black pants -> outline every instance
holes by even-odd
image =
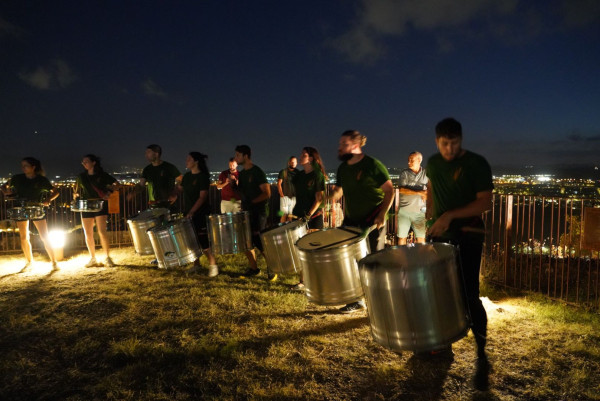
[[[449,242],[458,246],[457,261],[462,278],[463,289],[467,305],[471,318],[471,328],[475,337],[478,346],[485,347],[487,332],[487,315],[479,296],[479,278],[483,243],[478,239],[468,234],[464,234],[460,239],[450,241],[433,238],[434,242]]]

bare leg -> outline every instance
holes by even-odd
[[[416,239],[416,243],[425,243],[425,238],[421,237],[417,237]]]
[[[247,250],[245,253],[249,263],[251,269],[253,270],[258,269],[256,258],[255,251],[254,249],[250,250]]]
[[[206,256],[208,261],[209,266],[216,265],[216,260],[209,247],[208,249],[204,249],[203,252]]]
[[[32,249],[29,237],[29,220],[24,221],[17,221],[17,225],[21,242],[21,247],[23,251],[25,257],[28,264],[33,262],[33,258]]]
[[[88,218],[82,218],[82,224],[84,231],[86,245],[90,254],[90,256],[93,260],[95,257],[95,249],[94,230],[93,232],[94,224],[94,217]]]
[[[407,238],[405,237],[401,238],[398,238],[398,245],[406,245],[407,241]]]
[[[106,257],[109,258],[110,256],[110,247],[108,238],[107,227],[107,218],[106,214],[101,216],[95,216],[96,225],[99,235],[102,247],[106,253]]]
[[[47,223],[46,219],[34,221],[34,225],[35,225],[39,233],[42,240],[47,253],[52,263],[52,264],[56,264],[56,260],[49,238]]]

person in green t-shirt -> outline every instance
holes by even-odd
[[[139,183],[134,187],[134,191],[127,195],[127,199],[131,200],[135,194],[141,191],[146,184],[148,185],[148,203],[153,207],[162,207],[174,210],[174,204],[177,198],[176,184],[180,182],[182,176],[177,167],[170,163],[162,160],[162,148],[158,145],[152,144],[147,146],[145,153],[146,159],[151,163],[143,169]]]
[[[207,221],[207,217],[210,213],[208,196],[210,185],[210,173],[207,166],[206,161],[207,156],[199,152],[190,152],[186,159],[185,166],[188,171],[184,174],[180,184],[178,190],[183,193],[184,213],[185,218],[191,219],[199,242],[202,249],[207,258],[209,266],[207,276],[214,277],[220,273],[214,256],[211,251],[208,236]],[[193,266],[187,272],[191,273],[199,271],[201,267],[199,259],[196,259]]]
[[[252,235],[252,244],[262,252],[263,247],[260,237],[260,232],[266,228],[267,220],[269,213],[269,202],[271,195],[271,187],[266,178],[266,175],[261,168],[253,164],[250,147],[246,145],[240,145],[235,148],[235,161],[244,169],[240,172],[237,187],[242,195],[242,210],[248,212],[249,216]],[[249,268],[240,277],[248,277],[257,275],[260,271],[257,265],[256,256],[254,249],[246,251],[246,255],[249,263]],[[268,279],[274,281],[278,275],[268,273]]]
[[[462,125],[454,118],[446,118],[438,123],[435,128],[438,153],[430,157],[427,166],[427,175],[431,184],[427,187],[427,215],[429,227],[428,234],[434,241],[449,242],[458,245],[458,265],[461,270],[467,303],[471,316],[471,327],[477,344],[478,366],[476,381],[487,380],[487,374],[482,376],[481,372],[487,372],[488,365],[485,350],[487,331],[487,315],[479,296],[479,276],[484,235],[484,228],[482,214],[491,209],[493,185],[491,169],[485,158],[462,148]]]
[[[320,230],[324,228],[323,203],[325,187],[325,169],[319,153],[317,149],[313,147],[303,147],[299,161],[304,170],[295,175],[292,182],[294,186],[296,195],[296,202],[292,215],[306,219],[309,232]],[[300,279],[298,283],[292,286],[291,289],[300,291],[304,289],[302,271],[299,272]]]
[[[107,232],[108,200],[112,192],[119,189],[119,184],[116,179],[104,171],[99,157],[93,154],[87,154],[82,159],[82,165],[86,170],[78,175],[75,188],[73,195],[74,199],[79,198],[87,200],[92,199],[102,199],[105,201],[101,211],[97,212],[81,212],[81,219],[84,232],[86,245],[90,254],[90,260],[84,267],[90,267],[103,266],[96,259],[95,249],[94,228],[95,222],[100,239],[101,244],[106,254],[104,266],[109,267],[114,267],[114,263],[110,256],[110,245]]]
[[[45,175],[40,161],[32,157],[24,157],[21,162],[21,168],[24,174],[18,174],[12,177],[9,182],[4,184],[1,188],[2,192],[7,196],[13,196],[29,205],[47,207],[55,199],[59,196],[59,192],[55,189]],[[26,264],[20,272],[23,272],[30,268],[34,261],[30,239],[29,220],[20,220],[15,223],[17,223],[22,249],[26,260]],[[47,253],[51,261],[53,270],[58,270],[57,262],[50,242],[48,228],[45,216],[43,219],[32,220],[41,238]]]
[[[382,249],[385,245],[387,212],[391,206],[394,196],[394,188],[386,168],[380,161],[363,153],[362,149],[366,142],[366,137],[354,130],[343,132],[339,142],[338,157],[342,162],[337,171],[336,181],[331,200],[335,201],[344,195],[345,201],[345,209],[344,226],[354,226],[366,229],[373,227],[367,237],[371,253]],[[359,301],[347,305],[339,310],[343,313],[353,313],[365,308],[364,301]]]
[[[293,212],[296,202],[296,196],[294,187],[292,181],[299,171],[296,167],[298,163],[297,157],[291,156],[288,160],[288,164],[286,168],[281,170],[278,175],[277,186],[280,198],[280,211],[281,215],[280,222],[283,223],[287,221],[291,221]]]

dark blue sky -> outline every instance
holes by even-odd
[[[306,1],[40,1],[4,0],[0,5],[0,175],[19,172],[19,159],[30,155],[41,159],[50,176],[79,171],[82,154],[97,153],[110,171],[123,165],[144,166],[144,147],[152,142],[163,145],[163,158],[183,168],[186,152],[196,150],[208,154],[211,170],[224,170],[236,144],[249,144],[253,150],[255,163],[267,170],[282,169],[289,154],[299,154],[302,146],[315,146],[322,152],[328,171],[337,169],[336,151],[340,133],[348,129],[359,129],[368,139],[365,151],[391,167],[405,167],[407,153],[418,149],[427,157],[435,152],[434,127],[439,120],[451,115],[463,123],[464,147],[485,155],[493,166],[507,165],[600,164],[600,0],[532,0]]]

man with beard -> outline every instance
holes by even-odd
[[[343,163],[338,167],[335,186],[331,198],[333,202],[345,196],[344,226],[351,226],[366,229],[375,226],[367,238],[372,253],[384,248],[387,230],[386,223],[386,216],[394,198],[394,189],[386,167],[378,160],[363,153],[362,148],[366,143],[366,136],[361,135],[358,131],[352,130],[343,132],[339,142],[338,157]],[[340,309],[341,313],[353,313],[366,308],[363,300],[346,305]]]

